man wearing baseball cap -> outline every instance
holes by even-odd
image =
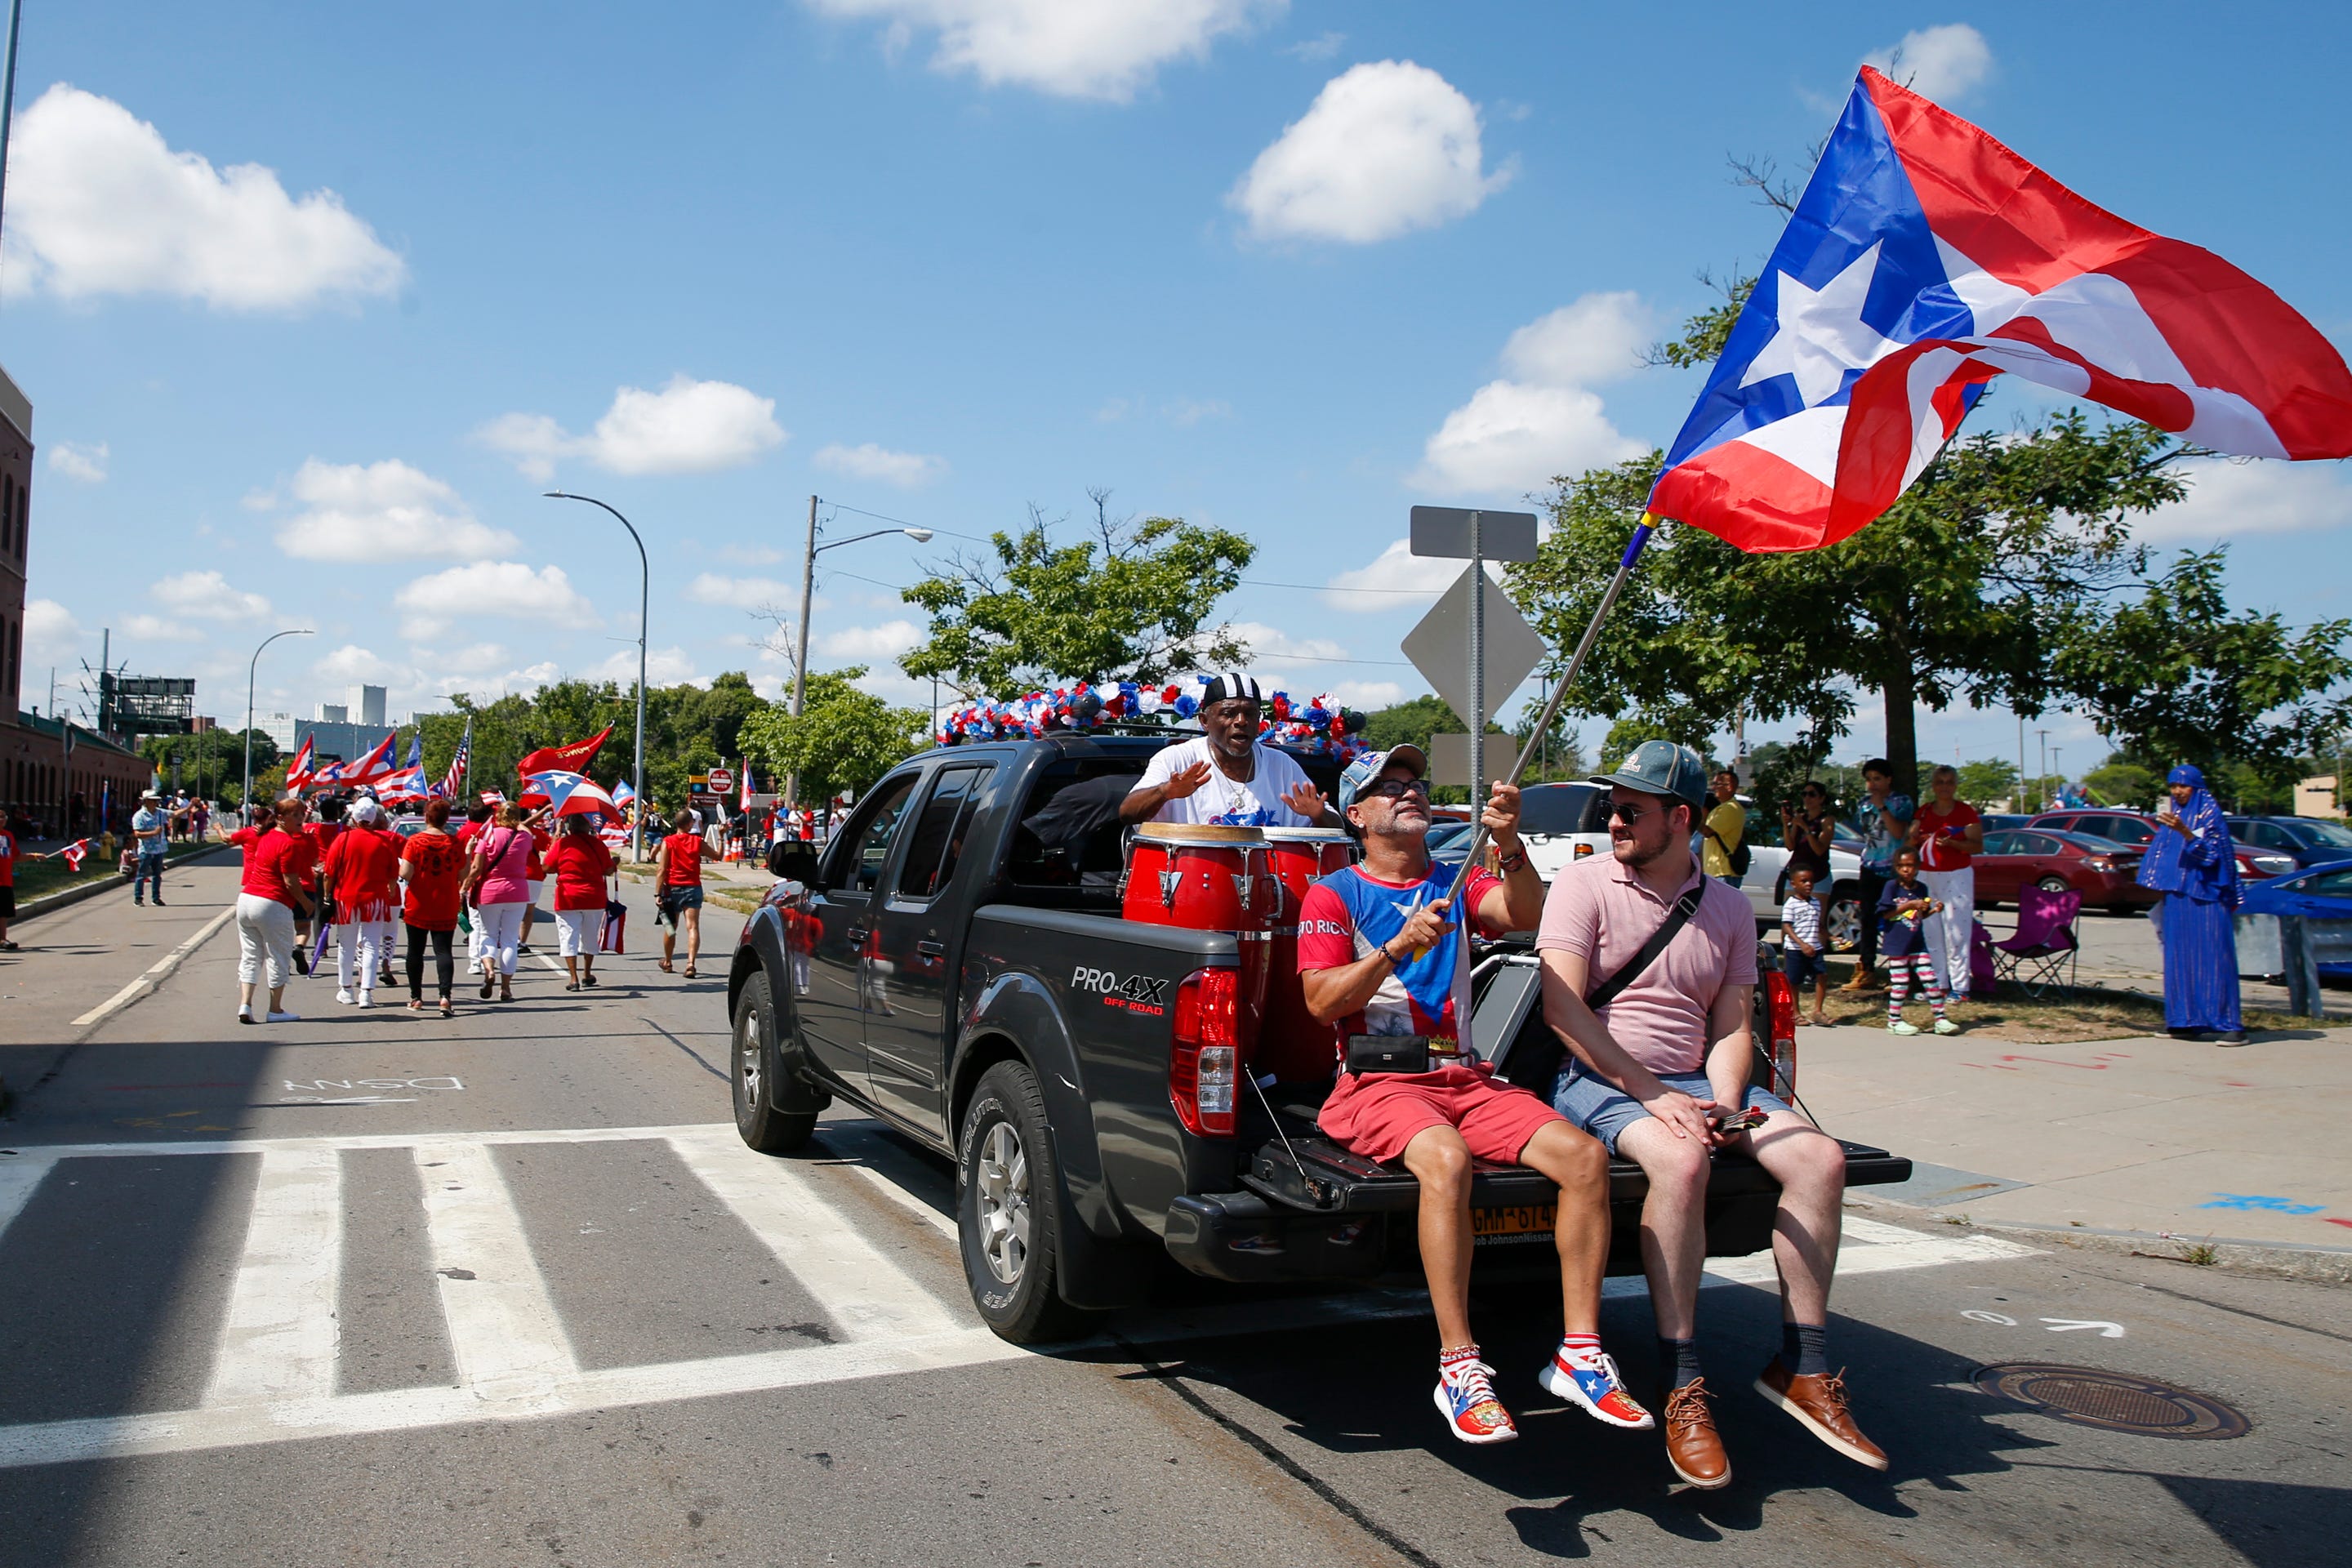
[[[1753,1159],[1781,1184],[1772,1249],[1783,1292],[1783,1348],[1754,1386],[1838,1452],[1881,1471],[1889,1461],[1853,1423],[1842,1380],[1826,1363],[1827,1300],[1839,1242],[1843,1151],[1779,1099],[1749,1083],[1757,945],[1753,912],[1744,895],[1699,869],[1690,844],[1708,792],[1706,766],[1691,748],[1655,739],[1643,743],[1617,771],[1593,779],[1611,791],[1612,856],[1575,862],[1554,880],[1538,929],[1546,1020],[1568,1047],[1552,1101],[1558,1110],[1648,1175],[1640,1238],[1659,1342],[1668,1458],[1678,1476],[1703,1489],[1727,1485],[1730,1468],[1712,1418],[1695,1342],[1695,1312],[1706,1248],[1706,1203],[1713,1151],[1727,1148]],[[1727,1132],[1721,1123],[1744,1112],[1762,1112],[1760,1124]],[[1662,946],[1653,941],[1672,922],[1675,928]]]
[[[1467,1300],[1472,1253],[1470,1180],[1474,1158],[1528,1165],[1560,1184],[1555,1232],[1562,1280],[1565,1336],[1538,1377],[1543,1387],[1616,1427],[1648,1428],[1653,1417],[1624,1393],[1614,1364],[1599,1345],[1599,1307],[1610,1236],[1606,1154],[1536,1095],[1499,1079],[1459,1032],[1468,1003],[1465,945],[1450,916],[1460,907],[1490,936],[1528,928],[1543,910],[1543,887],[1519,840],[1517,788],[1496,784],[1483,815],[1504,875],[1470,868],[1455,900],[1455,868],[1433,866],[1425,843],[1431,822],[1424,752],[1403,744],[1351,766],[1348,821],[1363,835],[1364,859],[1310,886],[1299,910],[1298,959],[1308,1012],[1349,1037],[1421,1037],[1427,1042],[1428,1070],[1348,1070],[1347,1057],[1318,1119],[1323,1131],[1362,1157],[1402,1162],[1420,1182],[1418,1237],[1442,1346],[1434,1403],[1457,1439],[1476,1445],[1507,1441],[1518,1435],[1470,1332]]]
[[[162,806],[160,795],[152,789],[142,792],[140,806],[131,818],[131,828],[137,845],[133,887],[135,905],[142,904],[152,885],[153,905],[163,908],[163,876],[166,862],[170,818]]]
[[[1341,820],[1293,758],[1276,749],[1257,745],[1262,711],[1259,684],[1245,673],[1225,672],[1208,681],[1198,710],[1204,732],[1200,738],[1165,747],[1152,757],[1145,772],[1119,808],[1124,822],[1153,821],[1233,826],[1340,826]]]

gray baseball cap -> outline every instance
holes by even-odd
[[[1660,738],[1643,742],[1613,773],[1593,776],[1590,782],[1601,786],[1621,786],[1645,794],[1679,800],[1692,806],[1695,813],[1703,810],[1709,791],[1705,763],[1693,749]]]

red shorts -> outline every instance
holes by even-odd
[[[1431,1127],[1444,1125],[1458,1129],[1474,1158],[1515,1163],[1531,1138],[1545,1124],[1565,1120],[1537,1094],[1493,1077],[1491,1068],[1451,1065],[1423,1074],[1342,1075],[1318,1118],[1320,1130],[1358,1154],[1381,1162],[1397,1159],[1415,1135]]]

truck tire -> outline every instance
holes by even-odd
[[[1827,950],[1832,952],[1850,952],[1858,949],[1864,912],[1861,908],[1858,885],[1840,882],[1832,888],[1825,910],[1824,930]]]
[[[731,1034],[731,1094],[735,1122],[745,1145],[762,1153],[783,1153],[800,1149],[810,1138],[817,1118],[815,1111],[789,1112],[777,1110],[772,1102],[781,1066],[777,1045],[775,1011],[767,973],[762,969],[748,976],[737,1001]]]
[[[1032,1071],[1019,1061],[1003,1061],[984,1073],[967,1109],[958,1150],[958,1209],[960,1248],[972,1301],[992,1331],[1011,1343],[1026,1344],[1082,1337],[1089,1316],[1062,1300],[1058,1291],[1057,1226],[1059,1184],[1041,1093]]]

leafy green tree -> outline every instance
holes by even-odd
[[[180,765],[180,787],[215,800],[233,796],[242,785],[246,731],[216,728],[201,733],[144,736],[138,742],[137,751],[150,761],[167,785],[171,783],[173,761]],[[267,732],[252,731],[254,765],[257,773],[278,763],[278,749]]]
[[[783,705],[771,705],[751,715],[741,727],[740,742],[748,755],[772,772],[798,774],[803,799],[825,800],[847,793],[862,794],[897,763],[924,747],[929,715],[923,710],[892,706],[852,684],[866,672],[861,666],[809,675],[802,715],[795,719]]]
[[[1240,534],[1167,518],[1114,521],[1107,516],[1108,492],[1096,491],[1096,521],[1089,537],[1056,544],[1047,521],[1033,509],[1029,525],[1017,534],[998,531],[985,555],[961,556],[902,594],[931,616],[928,640],[898,661],[909,677],[934,677],[969,699],[1000,698],[1059,679],[1134,679],[1150,684],[1194,668],[1242,664],[1249,650],[1214,612],[1255,555],[1255,546]]]
[[[2151,770],[2136,763],[2112,757],[2107,763],[2084,774],[2082,781],[2086,789],[2104,805],[2126,805],[2147,809],[2153,805],[2161,787],[2161,777]]]
[[[2274,614],[2231,613],[2221,585],[2227,550],[2183,552],[2139,599],[2105,613],[2079,613],[2067,620],[2054,653],[2054,676],[2099,725],[2138,756],[2199,764],[2216,784],[2228,781],[2227,768],[2239,767],[2274,795],[2294,782],[2308,753],[2352,721],[2352,695],[2342,689],[2352,672],[2352,617],[2323,621],[2297,631]]]
[[[1981,808],[1993,800],[2017,801],[2020,776],[2015,764],[1998,759],[1986,759],[1958,764],[1959,798]]]

